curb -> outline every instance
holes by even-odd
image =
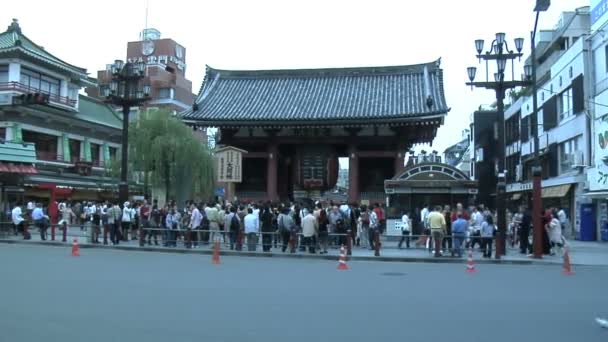
[[[213,249],[195,249],[173,248],[148,247],[94,244],[81,244],[79,248],[84,249],[94,248],[101,249],[128,251],[185,254],[212,255]],[[348,261],[367,261],[390,262],[419,263],[432,263],[439,264],[441,263],[462,264],[467,260],[463,259],[451,258],[417,257],[349,256]],[[238,251],[222,250],[219,255],[230,256],[239,256],[265,258],[281,258],[304,259],[329,260],[337,261],[338,256],[329,255],[278,253],[274,252],[268,253],[260,252]],[[476,264],[517,265],[561,265],[561,263],[547,260],[536,260],[480,259],[475,261]],[[13,244],[36,245],[56,247],[68,247],[72,245],[68,242],[50,241],[35,241],[4,239],[0,239],[0,244]],[[571,264],[578,266],[586,266],[583,264]]]

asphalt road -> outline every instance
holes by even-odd
[[[336,271],[337,262],[317,260],[223,257],[221,265],[211,265],[210,256],[84,249],[80,258],[70,257],[69,248],[16,245],[0,245],[1,274],[0,283],[0,341],[177,341],[335,341],[509,341],[608,341],[608,330],[600,328],[593,320],[598,315],[608,316],[608,268],[600,267],[577,268],[575,276],[565,277],[558,266],[532,266],[482,265],[474,275],[465,273],[465,265],[379,262],[350,262],[348,271]]]

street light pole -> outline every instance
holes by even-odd
[[[101,85],[102,94],[106,97],[106,101],[122,108],[123,120],[123,125],[121,147],[121,174],[119,186],[119,197],[120,203],[127,202],[129,197],[128,178],[128,155],[129,123],[129,114],[132,107],[143,105],[149,99],[150,89],[150,85],[145,82],[145,77],[146,67],[145,63],[125,63],[120,60],[116,60],[110,67],[111,79],[109,83]]]
[[[533,254],[534,258],[542,258],[542,241],[543,237],[542,216],[542,207],[541,184],[542,171],[539,154],[539,142],[538,127],[535,127],[534,142],[534,160],[532,169],[533,183],[533,199],[532,203],[533,233]],[[550,5],[550,0],[537,0],[534,10],[536,14],[535,18],[534,29],[531,33],[531,59],[532,79],[533,115],[537,115],[538,111],[538,104],[537,93],[538,89],[537,82],[537,66],[535,38],[540,12],[548,9]]]
[[[486,61],[486,81],[474,82],[476,71],[476,67],[468,67],[467,71],[470,82],[466,82],[467,85],[494,90],[496,94],[498,125],[497,129],[498,141],[498,156],[497,169],[498,176],[496,188],[496,203],[498,232],[496,242],[496,258],[498,259],[505,254],[506,246],[506,233],[507,225],[506,220],[505,169],[504,165],[505,157],[504,110],[504,100],[506,92],[509,89],[530,85],[531,68],[524,66],[525,80],[514,80],[514,69],[512,72],[512,80],[505,80],[505,73],[507,61],[511,61],[512,68],[513,70],[513,62],[515,58],[521,59],[524,39],[517,37],[514,41],[517,53],[509,49],[503,32],[496,33],[496,38],[492,43],[489,50],[482,54],[484,41],[480,39],[475,41],[475,45],[477,52],[477,59]],[[494,75],[494,80],[493,82],[488,79],[488,62],[496,60],[497,71]]]

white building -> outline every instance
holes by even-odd
[[[608,241],[608,235],[605,229],[608,221],[608,94],[608,0],[591,0],[591,33],[589,39],[592,52],[592,61],[593,71],[590,75],[590,84],[592,96],[590,109],[593,119],[592,132],[593,130],[591,167],[587,171],[587,179],[589,190],[585,197],[585,203],[589,205],[587,209],[592,222],[596,224],[596,237]]]
[[[511,210],[519,203],[527,203],[531,206],[532,175],[531,170],[534,163],[534,134],[539,136],[539,156],[542,168],[542,194],[544,207],[565,208],[575,223],[572,228],[578,227],[580,209],[586,182],[583,165],[589,161],[591,156],[591,131],[587,100],[590,95],[588,81],[590,69],[589,42],[587,38],[590,26],[590,7],[581,7],[572,12],[563,12],[556,26],[551,30],[540,30],[536,37],[537,75],[538,85],[537,98],[538,112],[533,114],[533,103],[532,94],[528,94],[514,101],[505,112],[505,125],[507,184],[507,190]]]

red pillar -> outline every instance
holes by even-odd
[[[267,172],[267,192],[268,200],[275,202],[279,199],[277,188],[278,189],[277,185],[278,153],[278,147],[275,142],[268,146]]]
[[[360,195],[359,186],[359,158],[357,154],[357,149],[355,144],[351,144],[348,151],[349,155],[349,177],[348,200],[351,203],[358,203]]]

